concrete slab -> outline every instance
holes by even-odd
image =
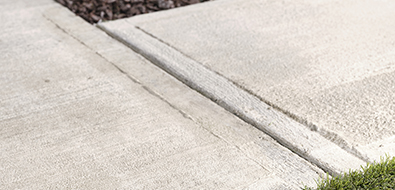
[[[161,54],[169,53],[167,49],[155,54],[145,53],[155,47],[143,47],[132,43],[133,37],[146,35],[164,44],[171,49],[223,78],[228,80],[285,114],[304,124],[309,129],[332,141],[347,151],[362,159],[370,161],[377,160],[386,153],[395,157],[395,130],[394,105],[395,79],[393,75],[395,71],[395,30],[394,11],[395,5],[394,1],[343,1],[331,0],[317,1],[313,0],[275,1],[253,0],[249,1],[235,0],[220,0],[189,7],[130,18],[122,21],[103,23],[102,27],[139,51],[147,54],[154,62],[166,62]],[[257,116],[248,116],[249,109],[257,109],[245,103],[229,105],[225,95],[216,101],[224,106],[252,122],[260,122]],[[214,99],[220,84],[210,90],[194,85],[197,89]],[[186,74],[188,69],[183,73],[177,73],[178,77],[186,83],[199,83]],[[261,128],[274,136],[279,134],[267,124]],[[164,68],[171,73],[176,69],[164,64]],[[281,135],[276,138],[290,138]]]
[[[249,125],[176,80],[97,28],[88,24],[59,5],[49,3],[49,5],[34,8],[16,10],[18,17],[11,17],[8,10],[0,10],[0,18],[5,18],[8,32],[0,32],[0,51],[3,56],[0,62],[0,139],[0,189],[245,189],[258,189],[263,186],[272,189],[297,189],[304,185],[314,186],[314,180],[322,174],[321,170],[280,145],[273,139]]]

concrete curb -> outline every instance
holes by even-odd
[[[153,95],[166,102],[173,108],[179,111],[183,116],[199,125],[198,127],[207,131],[236,149],[262,167],[267,173],[261,174],[258,170],[251,172],[258,177],[256,182],[242,186],[237,188],[256,189],[299,189],[305,186],[315,187],[315,179],[325,175],[322,170],[292,152],[288,149],[280,145],[271,138],[256,128],[246,123],[235,116],[204,96],[193,90],[147,60],[139,55],[123,44],[109,36],[101,30],[90,25],[63,7],[58,6],[44,12],[44,17],[53,23],[60,29],[81,43],[101,57],[135,82],[139,84]],[[242,161],[237,165],[246,165]],[[227,176],[227,174],[220,177],[222,178]],[[244,178],[240,180],[247,182]],[[206,156],[210,156],[209,151]],[[235,159],[230,157],[230,160]]]
[[[232,113],[266,133],[275,139],[281,144],[294,152],[332,175],[338,175],[351,169],[359,169],[365,162],[344,150],[332,142],[326,139],[317,133],[311,130],[268,105],[249,93],[243,90],[224,77],[208,69],[151,35],[123,20],[104,23],[97,25],[111,36],[122,42],[152,62],[184,83],[212,100]]]

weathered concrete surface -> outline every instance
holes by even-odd
[[[252,95],[241,89],[231,82],[194,61],[172,48],[138,29],[124,21],[116,21],[99,26],[116,38],[128,45],[160,67],[173,75],[186,84],[200,92],[209,98],[215,101],[226,109],[262,130],[283,145],[331,174],[336,175],[341,173],[350,169],[359,169],[361,165],[365,164],[362,160],[348,153],[337,145],[282,113],[273,109],[268,105]]]
[[[271,138],[247,124],[176,80],[100,30],[86,23],[81,19],[72,15],[67,9],[53,3],[43,1],[45,5],[0,8],[0,18],[3,26],[0,35],[0,88],[0,189],[244,189],[296,189],[304,184],[312,185],[322,171],[278,144]]]
[[[241,0],[214,1],[190,7],[126,19],[127,22],[210,69],[222,75],[286,113],[352,153],[372,161],[387,153],[394,156],[395,150],[395,105],[394,101],[395,87],[394,77],[395,65],[395,19],[395,1],[348,1],[326,0],[322,1],[308,0],[287,1]],[[112,23],[105,23],[109,30],[122,26]]]

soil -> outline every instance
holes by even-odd
[[[70,9],[70,10],[90,23],[96,23],[102,21],[114,20],[133,16],[157,11],[170,9],[183,6],[194,4],[210,0],[54,0],[57,2]]]

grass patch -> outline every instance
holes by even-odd
[[[389,155],[385,157],[381,157],[381,162],[371,164],[367,164],[365,167],[361,166],[362,170],[360,171],[350,171],[349,173],[345,173],[344,175],[331,178],[328,175],[325,179],[317,180],[317,190],[348,190],[348,189],[352,190],[373,189],[371,190],[386,189],[395,189],[395,157],[390,158]],[[312,188],[305,187],[304,190],[312,190]]]

